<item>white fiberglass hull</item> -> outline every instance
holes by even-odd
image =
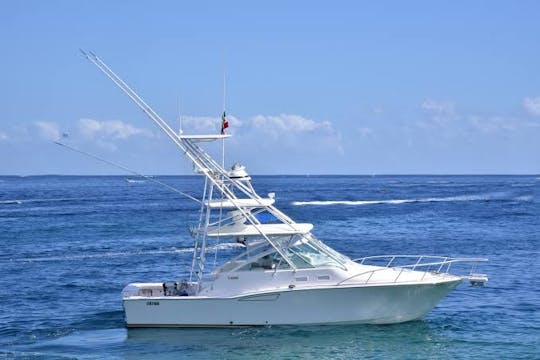
[[[387,324],[404,322],[422,318],[446,295],[458,285],[460,281],[455,279],[434,284],[398,284],[374,286],[347,286],[304,289],[290,289],[229,298],[215,298],[191,296],[179,297],[135,297],[123,299],[127,327],[219,327],[242,326],[330,324],[354,324],[358,323],[379,324]]]

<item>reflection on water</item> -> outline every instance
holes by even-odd
[[[535,356],[534,340],[523,336],[519,338],[505,337],[494,343],[489,327],[468,319],[465,312],[460,314],[439,313],[425,320],[391,325],[304,326],[283,326],[207,329],[202,328],[174,329],[134,329],[116,328],[97,330],[73,330],[67,335],[29,345],[14,347],[6,354],[37,358],[70,358],[99,359],[103,358],[134,359],[146,358],[155,359],[172,359],[185,358],[208,359],[337,359],[378,358],[392,359],[415,358],[453,359],[466,354],[466,358],[499,358],[501,353],[517,351]]]
[[[127,333],[127,343],[139,349],[154,348],[157,343],[160,350],[159,358],[173,358],[175,354],[216,358],[256,358],[260,359],[281,358],[320,358],[349,359],[361,357],[403,357],[401,350],[404,344],[408,344],[406,348],[409,356],[418,357],[443,357],[441,351],[448,341],[438,329],[423,321],[402,324],[378,326],[370,325],[344,326],[267,327],[223,329],[130,329]]]
[[[451,340],[445,337],[444,332],[434,324],[422,321],[391,325],[317,326],[294,327],[290,326],[210,329],[128,329],[120,328],[101,330],[76,331],[68,335],[53,340],[41,342],[26,348],[33,355],[48,357],[59,353],[66,357],[87,358],[95,358],[108,357],[126,359],[150,358],[157,359],[198,358],[211,359],[215,358],[238,359],[265,359],[286,358],[348,359],[369,357],[400,358],[406,357],[437,358],[444,358],[449,354],[443,354]],[[29,355],[28,351],[18,353],[15,348],[13,354]]]

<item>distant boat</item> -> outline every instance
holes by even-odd
[[[228,170],[201,148],[198,144],[229,138],[223,133],[208,135],[179,135],[97,56],[84,53],[90,61],[109,76],[165,133],[193,164],[195,172],[205,178],[204,192],[199,202],[198,222],[189,229],[194,238],[194,249],[189,279],[171,282],[129,283],[122,291],[126,327],[219,327],[320,324],[389,324],[421,319],[444,297],[465,279],[478,286],[487,281],[487,276],[474,272],[476,264],[488,260],[480,258],[456,258],[422,255],[385,255],[351,259],[326,245],[311,232],[313,225],[309,223],[297,223],[274,205],[274,195],[261,197],[252,186],[252,180],[244,166],[236,164]],[[232,258],[228,258],[211,273],[208,269],[209,242],[213,239],[228,239],[232,243],[242,243],[244,251]],[[473,263],[473,269],[465,275],[450,274],[456,263]]]

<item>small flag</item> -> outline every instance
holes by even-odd
[[[229,127],[228,120],[227,120],[225,111],[224,111],[222,116],[222,120],[221,133],[223,136],[225,133],[225,129],[227,129]]]

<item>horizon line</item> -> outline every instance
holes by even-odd
[[[305,177],[316,176],[364,176],[368,177],[387,176],[540,176],[540,173],[380,173],[364,174],[328,173],[314,173],[316,174],[308,173],[302,174],[298,173],[294,174],[285,174],[250,174],[250,176],[301,176]],[[144,175],[122,174],[57,174],[51,173],[49,174],[0,174],[0,177],[34,177],[57,176],[66,176],[80,177],[89,176],[112,177],[122,177],[131,178],[154,176],[164,176],[168,177],[175,176],[200,176],[200,174],[148,174]]]

